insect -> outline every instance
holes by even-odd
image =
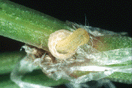
[[[87,43],[89,40],[89,35],[86,30],[82,29],[83,28],[79,28],[73,32],[71,32],[67,30],[63,29],[55,32],[51,34],[49,38],[48,45],[50,51],[52,55],[58,59],[66,59],[71,57],[75,54],[77,47]]]

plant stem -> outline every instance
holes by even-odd
[[[26,54],[23,52],[17,51],[13,51],[15,52],[8,52],[0,53],[0,74],[10,73],[14,68],[16,63],[23,58]]]
[[[65,22],[60,21],[57,19],[47,15],[34,10],[17,4],[6,0],[0,0],[0,35],[13,39],[19,41],[23,42],[27,44],[35,46],[39,48],[41,48],[47,51],[48,51],[48,46],[47,46],[49,35],[57,30],[62,29],[70,29],[70,27],[65,24]]]

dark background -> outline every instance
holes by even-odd
[[[81,1],[77,0],[56,0],[34,0],[36,1],[30,0],[9,0],[25,6],[36,10],[41,12],[52,16],[59,19],[60,20],[64,21],[68,20],[74,22],[84,25],[85,25],[85,17],[87,17],[87,25],[88,25],[105,29],[112,31],[119,32],[128,32],[128,36],[132,37],[131,30],[131,0],[79,0]],[[0,36],[0,52],[12,51],[19,50],[22,45],[24,45],[24,43],[21,43],[17,41],[13,40]],[[124,88],[129,85],[115,83],[117,84],[116,86],[121,85],[123,86],[119,88]]]

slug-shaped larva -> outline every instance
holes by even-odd
[[[85,29],[79,28],[73,32],[63,29],[56,31],[50,35],[48,42],[49,51],[50,51],[52,55],[58,59],[66,59],[71,57],[75,54],[77,47],[78,47],[84,44],[88,43],[89,39],[89,35],[87,31]]]

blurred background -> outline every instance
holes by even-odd
[[[131,30],[131,0],[68,0],[61,0],[63,1],[57,0],[18,0],[9,0],[11,1],[25,6],[36,10],[54,17],[59,19],[60,20],[65,21],[67,20],[78,23],[79,24],[92,26],[97,27],[111,31],[118,32],[128,32],[128,36],[132,37]],[[0,53],[6,52],[9,51],[13,51],[20,50],[21,46],[25,44],[11,39],[0,36]],[[114,81],[114,83],[117,87],[118,88],[128,88],[131,86],[126,84],[116,83]],[[87,23],[84,21],[87,20]],[[62,87],[61,86],[57,86],[60,87]],[[65,85],[61,85],[63,86]]]

